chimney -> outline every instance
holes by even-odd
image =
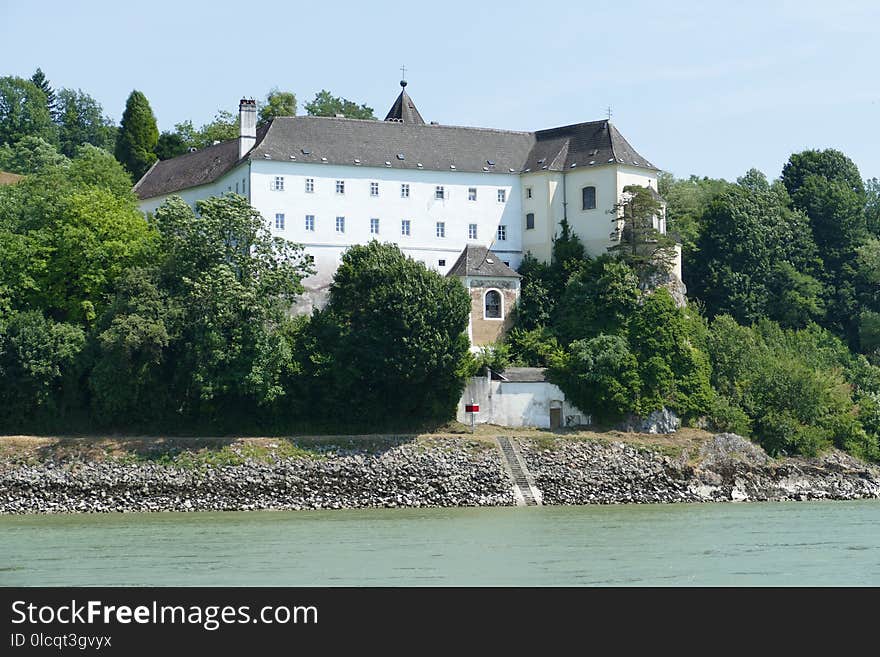
[[[256,140],[256,101],[252,99],[241,98],[239,109],[239,158],[243,157],[254,147]]]

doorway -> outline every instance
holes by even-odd
[[[559,429],[562,425],[562,408],[550,408],[550,429]]]

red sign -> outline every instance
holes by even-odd
[[[475,413],[479,412],[479,405],[473,404],[467,404],[465,407],[465,411],[469,413]]]

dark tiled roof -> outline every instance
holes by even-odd
[[[384,121],[390,121],[424,125],[425,121],[421,116],[405,88],[406,84],[403,80],[401,83],[402,88],[401,92],[386,116]]]
[[[535,132],[536,143],[523,165],[523,170],[527,169],[532,172],[544,170],[559,171],[582,167],[597,166],[614,163],[631,165],[644,168],[655,169],[654,165],[637,153],[609,120],[576,124]]]
[[[232,168],[239,160],[238,139],[211,146],[167,160],[156,162],[133,187],[139,199],[150,198],[213,182]]]
[[[484,170],[503,173],[518,172],[534,141],[532,133],[475,128],[308,116],[280,117],[273,120],[264,139],[251,151],[249,158],[257,160],[267,159],[288,161],[410,169],[480,172]]]
[[[492,371],[492,379],[510,382],[542,382],[546,381],[545,368],[525,367],[516,367],[512,368],[508,368],[499,373]]]
[[[308,116],[278,117],[258,131],[256,145],[246,157],[250,159],[288,161],[443,171],[518,173],[524,171],[562,171],[576,168],[612,164],[624,164],[656,170],[654,166],[638,154],[608,120],[590,122],[539,131],[534,133],[442,125],[425,125],[414,106],[412,121],[406,119],[408,96],[404,89],[398,99],[404,121],[381,121]],[[232,140],[155,164],[134,187],[139,199],[150,198],[213,182],[238,163],[238,140]]]
[[[447,275],[460,277],[469,276],[484,276],[522,278],[519,274],[503,263],[497,255],[484,246],[467,245]]]

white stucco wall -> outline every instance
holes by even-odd
[[[476,414],[475,422],[481,424],[485,423],[508,427],[527,427],[550,428],[550,412],[551,404],[561,404],[563,428],[571,421],[572,426],[590,423],[590,417],[565,400],[565,395],[557,386],[549,382],[516,382],[490,381],[488,377],[482,376],[469,379],[458,406],[456,419],[461,423],[470,424],[470,414],[465,412],[465,404],[478,403],[481,411]]]
[[[551,259],[552,241],[565,214],[574,232],[581,238],[589,255],[596,256],[606,251],[614,225],[608,211],[618,200],[625,185],[634,184],[657,186],[657,172],[618,164],[576,168],[567,172],[489,173],[396,169],[265,160],[244,162],[213,183],[177,192],[188,203],[194,206],[196,200],[233,191],[244,195],[265,218],[272,233],[303,245],[314,258],[317,274],[303,281],[308,291],[299,307],[305,312],[314,304],[321,305],[344,252],[352,244],[364,244],[373,239],[397,244],[406,254],[445,275],[468,242],[487,246],[516,270],[526,250],[544,262]],[[596,209],[582,209],[582,187],[596,186]],[[141,201],[141,209],[150,213],[162,204],[166,196]],[[275,176],[284,176],[284,191],[272,189]],[[535,229],[526,229],[526,213],[535,213]],[[410,220],[410,236],[401,235],[401,220]],[[497,241],[497,227],[505,224],[507,240]],[[345,217],[345,232],[336,232],[336,217]],[[370,233],[370,219],[379,218],[379,234]],[[285,214],[284,229],[275,227],[275,214]],[[305,215],[314,215],[314,231],[306,230]],[[468,226],[477,223],[477,239],[469,239]],[[445,222],[445,237],[437,237],[437,222]],[[437,185],[444,186],[445,199],[434,198]],[[336,180],[345,181],[345,194],[336,193]],[[314,192],[306,192],[305,179],[314,179]],[[371,182],[379,183],[379,196],[371,196]],[[409,198],[401,197],[401,184],[409,184]],[[477,200],[469,201],[469,188],[477,188]],[[505,202],[497,201],[498,189],[505,190]]]
[[[315,260],[318,274],[303,282],[313,291],[327,288],[346,248],[376,239],[397,244],[406,254],[443,274],[447,273],[468,242],[490,247],[513,268],[519,267],[522,252],[520,180],[517,174],[446,172],[254,160],[251,165],[251,202],[267,219],[273,233],[304,245]],[[275,213],[285,214],[285,230],[275,230]],[[272,184],[276,176],[284,176],[284,191],[273,190]],[[404,218],[410,221],[410,236],[401,235],[401,222]],[[305,215],[315,216],[315,231],[306,230]],[[345,233],[336,232],[336,217],[345,217]],[[496,240],[499,223],[506,226],[506,241]],[[477,223],[477,239],[469,240],[468,225]],[[379,219],[379,234],[370,233],[371,218]],[[437,237],[437,222],[445,223],[445,237]],[[344,195],[336,193],[336,180],[345,181]],[[445,199],[435,199],[437,185],[444,186]],[[306,192],[306,178],[314,179],[314,192]],[[373,181],[379,184],[379,196],[372,196],[370,188]],[[401,197],[402,183],[409,184],[409,198]],[[468,189],[477,188],[477,200],[469,200]],[[505,202],[496,200],[499,188],[505,191]]]

